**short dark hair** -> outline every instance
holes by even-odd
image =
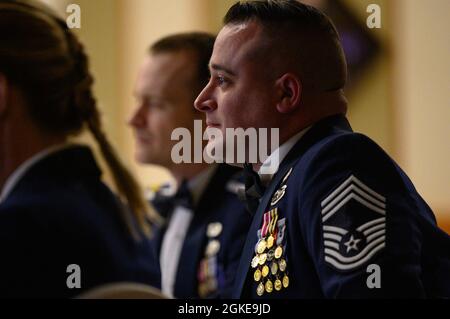
[[[304,64],[299,67],[303,69],[304,76],[309,78],[317,71],[317,67],[322,68],[326,68],[331,72],[335,72],[336,77],[325,84],[327,90],[331,90],[341,88],[345,85],[347,75],[347,71],[345,58],[337,30],[330,18],[316,8],[299,2],[295,0],[250,0],[248,1],[239,1],[232,6],[227,13],[224,19],[224,25],[247,23],[245,22],[255,21],[263,26],[265,34],[277,40],[283,40],[283,47],[290,43],[294,46],[301,42],[301,48],[298,46],[294,48],[298,50],[294,52],[290,46],[287,52],[295,54],[310,50],[309,55],[315,63],[308,62],[309,66]],[[302,59],[296,59],[301,63]],[[317,56],[318,51],[322,54]]]
[[[191,32],[189,33],[181,33],[168,36],[163,38],[152,44],[149,51],[153,54],[176,52],[187,50],[193,52],[197,57],[198,92],[194,92],[197,96],[206,85],[209,81],[210,74],[209,69],[209,63],[213,50],[215,38],[212,34],[201,32]]]
[[[224,19],[225,24],[244,22],[254,18],[258,19],[263,24],[268,26],[274,24],[274,25],[295,20],[295,21],[304,25],[311,25],[320,23],[321,24],[326,24],[330,22],[328,17],[314,7],[304,4],[303,4],[296,0],[250,0],[246,1],[239,1],[232,6],[227,13]],[[332,24],[326,27],[334,28]]]

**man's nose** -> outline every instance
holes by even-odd
[[[210,84],[208,84],[199,95],[195,101],[194,103],[194,107],[199,111],[207,113],[213,111],[217,108],[217,104],[211,93],[211,89],[209,85]]]
[[[146,118],[145,117],[144,107],[142,106],[138,106],[128,121],[128,125],[132,127],[140,127],[144,125],[145,123]]]

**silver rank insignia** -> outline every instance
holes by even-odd
[[[385,247],[386,213],[386,198],[374,191],[354,176],[351,175],[321,202],[321,209],[323,230],[324,250],[325,262],[335,268],[341,271],[350,271],[359,267],[371,259],[374,255]]]

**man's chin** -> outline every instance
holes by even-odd
[[[227,163],[229,162],[224,161],[226,164],[231,166],[239,168],[243,168],[244,166],[245,165],[241,163],[237,163],[234,161]]]
[[[243,168],[244,163],[238,162],[236,159],[236,155],[227,157],[227,149],[225,141],[222,139],[215,138],[217,139],[210,139],[206,147],[206,152],[205,156],[207,156],[207,161],[217,163],[225,163],[231,166]],[[234,154],[229,154],[232,155]]]
[[[216,138],[210,138],[208,141],[207,145],[206,145],[204,154],[205,158],[204,159],[208,162],[221,163],[225,162],[224,151],[224,142],[222,139]]]

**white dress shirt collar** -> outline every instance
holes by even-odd
[[[261,167],[258,172],[260,176],[263,183],[268,183],[278,171],[280,165],[290,151],[301,138],[308,132],[311,127],[311,125],[293,136],[273,152],[271,154],[263,163]]]

